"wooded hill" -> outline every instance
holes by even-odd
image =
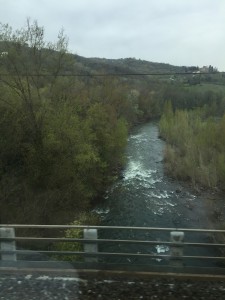
[[[147,61],[133,58],[117,59],[93,58],[87,58],[77,55],[75,55],[76,62],[82,64],[83,68],[91,72],[95,71],[97,72],[117,74],[135,74],[140,73],[138,74],[161,73],[166,73],[185,72],[185,67],[174,66],[169,64],[152,62]]]

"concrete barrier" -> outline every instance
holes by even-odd
[[[15,241],[7,241],[2,240],[1,242],[0,240],[0,249],[3,251],[15,251],[16,249],[16,245]],[[13,228],[0,228],[0,237],[4,239],[5,238],[15,238],[15,229]],[[16,261],[17,259],[16,253],[9,253],[7,254],[1,254],[1,260],[4,261]]]
[[[84,239],[92,239],[94,240],[98,238],[98,236],[97,229],[84,229]],[[93,253],[99,252],[98,251],[98,244],[96,243],[84,243],[84,252]],[[85,257],[85,262],[98,262],[98,258],[96,257]]]
[[[178,243],[179,245],[170,247],[170,265],[174,267],[182,267],[183,265],[182,257],[183,255],[183,248],[184,232],[178,231],[171,231],[170,234],[170,241],[173,243]]]

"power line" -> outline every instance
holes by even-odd
[[[74,74],[18,74],[0,73],[0,77],[11,77],[9,76],[15,77],[19,76],[24,77],[74,77],[114,77],[133,76],[167,76],[180,75],[184,76],[191,75],[199,76],[204,75],[208,75],[225,74],[225,72],[217,71],[219,72],[212,73],[204,72],[200,73],[192,72],[175,72],[155,73],[107,73],[89,74],[91,73],[85,74],[80,73]]]

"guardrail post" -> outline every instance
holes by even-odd
[[[97,229],[84,229],[84,239],[92,239],[94,240],[98,238]],[[89,252],[89,253],[93,252],[94,253],[98,252],[98,244],[96,243],[84,243],[84,252]],[[96,257],[85,257],[85,262],[98,262],[98,258]]]
[[[172,243],[176,243],[180,245],[172,246],[171,245],[170,252],[170,265],[174,267],[182,267],[183,265],[182,257],[183,255],[183,248],[184,232],[178,231],[174,231],[170,232],[170,240]]]
[[[2,240],[1,242],[0,240],[0,249],[3,251],[15,251],[16,249],[16,245],[15,241],[7,241]],[[5,238],[15,238],[15,229],[13,228],[6,228],[2,227],[1,229],[0,227],[0,237],[4,239]],[[7,254],[1,254],[1,260],[4,261],[15,261],[17,260],[16,253],[9,253]]]

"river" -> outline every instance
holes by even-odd
[[[164,171],[163,160],[163,154],[165,142],[159,138],[159,131],[157,123],[151,122],[135,128],[129,137],[126,151],[127,161],[122,178],[115,182],[105,195],[105,201],[94,210],[99,214],[102,221],[102,225],[123,226],[167,227],[192,228],[209,228],[209,222],[206,215],[205,199],[201,196],[197,196],[187,187],[166,175]],[[113,230],[110,234],[110,238],[133,238],[157,240],[169,239],[169,233],[147,232],[126,232],[122,231],[115,233]],[[145,245],[138,249],[137,246],[109,245],[102,250],[113,251],[127,251],[154,253],[169,253],[169,248],[165,246],[156,246],[147,249]],[[185,254],[204,255],[215,255],[212,250],[197,248],[199,249],[187,249]],[[189,240],[202,242],[206,242],[210,240],[210,236],[206,234],[203,237],[196,233],[189,236],[185,236],[185,241]],[[101,233],[101,236],[107,238],[106,233]]]

